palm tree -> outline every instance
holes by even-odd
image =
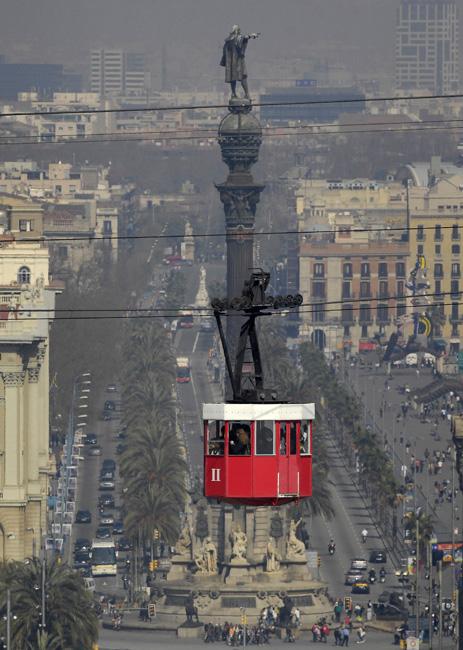
[[[98,623],[91,597],[87,591],[80,575],[73,571],[66,565],[54,561],[43,564],[41,560],[34,558],[25,563],[11,562],[3,564],[0,571],[0,630],[5,637],[7,589],[11,593],[11,610],[16,618],[12,622],[12,637],[13,647],[37,649],[47,643],[46,647],[51,649],[56,648],[91,650],[93,643],[98,639]],[[46,597],[45,629],[41,628],[42,592],[41,594],[42,572],[44,572]]]
[[[421,558],[425,557],[430,540],[433,536],[434,527],[432,518],[430,515],[426,515],[423,510],[420,509],[415,512],[411,512],[405,519],[404,524],[405,530],[410,531],[411,539],[416,543],[418,535],[418,539],[419,554]]]

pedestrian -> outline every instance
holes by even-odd
[[[366,640],[366,633],[363,627],[361,625],[357,632],[357,634],[358,638],[357,643],[360,644],[364,643]]]
[[[371,601],[368,601],[367,607],[367,611],[366,616],[367,621],[371,621],[373,617],[373,606]]]
[[[342,645],[343,637],[341,630],[339,628],[335,628],[334,631],[334,635],[335,645],[338,646],[338,645],[341,646]]]
[[[338,623],[340,622],[342,610],[342,605],[341,601],[338,600],[334,608],[335,621]]]
[[[343,640],[342,641],[342,645],[344,646],[348,646],[349,644],[349,640],[350,632],[349,627],[345,626],[342,631]]]

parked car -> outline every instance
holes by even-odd
[[[363,575],[362,571],[358,570],[349,570],[345,575],[345,580],[344,584],[347,586],[351,586],[358,580],[362,579]]]
[[[92,519],[91,514],[91,512],[87,510],[80,510],[76,512],[75,523],[82,524],[84,524],[91,523]]]
[[[111,528],[110,528],[106,526],[101,526],[97,528],[95,535],[96,539],[110,539],[112,535],[111,534]]]
[[[95,433],[87,433],[85,437],[84,442],[87,445],[96,445],[97,443],[97,437]]]
[[[123,535],[124,531],[124,526],[123,521],[115,521],[113,525],[113,534],[116,535]]]
[[[97,445],[90,447],[90,448],[87,453],[88,456],[100,456],[102,453],[102,448],[98,445]]]
[[[89,550],[85,551],[75,551],[74,554],[74,565],[79,564],[79,565],[86,564],[90,563],[91,556]]]
[[[116,467],[116,462],[112,459],[104,459],[102,463],[102,468],[114,471]]]
[[[104,411],[115,411],[116,409],[116,405],[114,401],[110,400],[106,400],[104,404]]]
[[[100,473],[100,481],[105,480],[114,480],[114,472],[111,470],[105,470],[103,467],[102,470]]]
[[[355,569],[366,570],[367,568],[367,560],[363,558],[353,558],[351,561],[351,569]]]
[[[109,526],[114,524],[114,516],[110,513],[105,511],[105,512],[100,513],[100,525],[103,526]]]
[[[122,537],[121,536],[116,543],[117,550],[123,552],[132,550],[132,545],[130,541],[126,538]]]
[[[112,393],[117,392],[118,389],[116,384],[112,383],[113,384],[108,384],[106,387],[106,392],[108,392]]]
[[[101,508],[111,509],[115,508],[115,504],[114,497],[109,494],[100,495],[100,496],[98,500],[98,507]]]
[[[101,480],[99,483],[99,489],[102,490],[114,490],[115,486],[115,482],[112,480]]]
[[[387,561],[387,556],[385,551],[379,550],[372,550],[370,553],[369,562],[372,563],[386,563]]]
[[[361,579],[363,580],[357,580],[352,586],[351,592],[354,594],[369,594],[370,592],[370,586],[368,581]]]
[[[127,446],[127,445],[120,443],[119,443],[116,448],[116,453],[119,455],[123,453],[126,450]]]
[[[74,544],[74,548],[75,552],[80,551],[89,551],[91,548],[91,541],[87,538],[77,538]]]

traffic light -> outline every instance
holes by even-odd
[[[321,564],[321,557],[322,556],[318,555],[317,560],[317,567],[320,568]]]
[[[247,616],[244,612],[241,616],[241,624],[243,625],[247,625]]]
[[[158,568],[158,560],[151,560],[149,563],[149,569],[152,573],[153,572]]]
[[[156,608],[154,603],[150,603],[149,605],[148,603],[148,613],[150,617],[155,617],[156,615]]]
[[[352,609],[352,601],[351,597],[345,597],[344,600],[344,607],[346,611],[351,611]]]
[[[160,538],[160,534],[158,529],[154,529],[153,534],[153,538],[154,540],[158,540]]]

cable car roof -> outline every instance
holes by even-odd
[[[235,421],[258,421],[311,420],[315,419],[315,403],[308,404],[258,403],[222,403],[220,404],[203,404],[203,420],[210,420]]]

